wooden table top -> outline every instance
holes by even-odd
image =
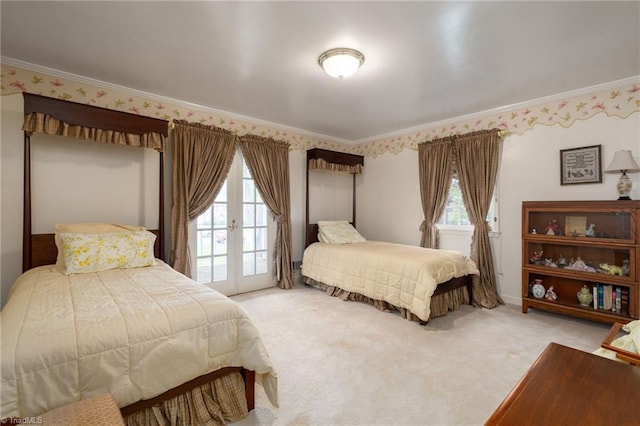
[[[550,343],[524,376],[487,421],[487,425],[640,425],[640,368],[601,357],[554,343]]]

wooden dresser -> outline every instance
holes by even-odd
[[[485,425],[606,425],[640,425],[640,368],[567,347],[551,342],[525,375],[509,394],[487,421]]]

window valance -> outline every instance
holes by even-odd
[[[81,139],[92,139],[100,142],[149,148],[162,152],[165,148],[165,139],[168,133],[168,121],[87,105],[32,94],[24,93],[24,111],[25,117],[22,130],[29,133],[40,133],[73,137]]]

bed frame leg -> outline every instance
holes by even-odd
[[[244,369],[243,368],[242,372],[245,384],[245,391],[247,403],[248,411],[252,411],[255,407],[255,371]]]

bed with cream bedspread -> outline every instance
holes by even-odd
[[[29,270],[18,279],[1,314],[2,330],[2,349],[1,416],[35,416],[62,405],[107,392],[112,394],[120,407],[153,397],[203,374],[226,367],[243,367],[256,372],[256,377],[274,406],[278,403],[276,373],[258,332],[250,319],[235,302],[207,287],[195,283],[159,260],[158,265],[142,268],[109,270],[95,273],[64,275],[54,266],[44,266]]]
[[[302,275],[322,283],[366,296],[373,299],[383,300],[395,306],[407,309],[424,321],[428,321],[430,314],[430,300],[438,284],[466,275],[479,273],[475,264],[469,257],[458,251],[434,249],[376,241],[367,241],[358,243],[338,245],[318,242],[310,245],[303,254]]]

